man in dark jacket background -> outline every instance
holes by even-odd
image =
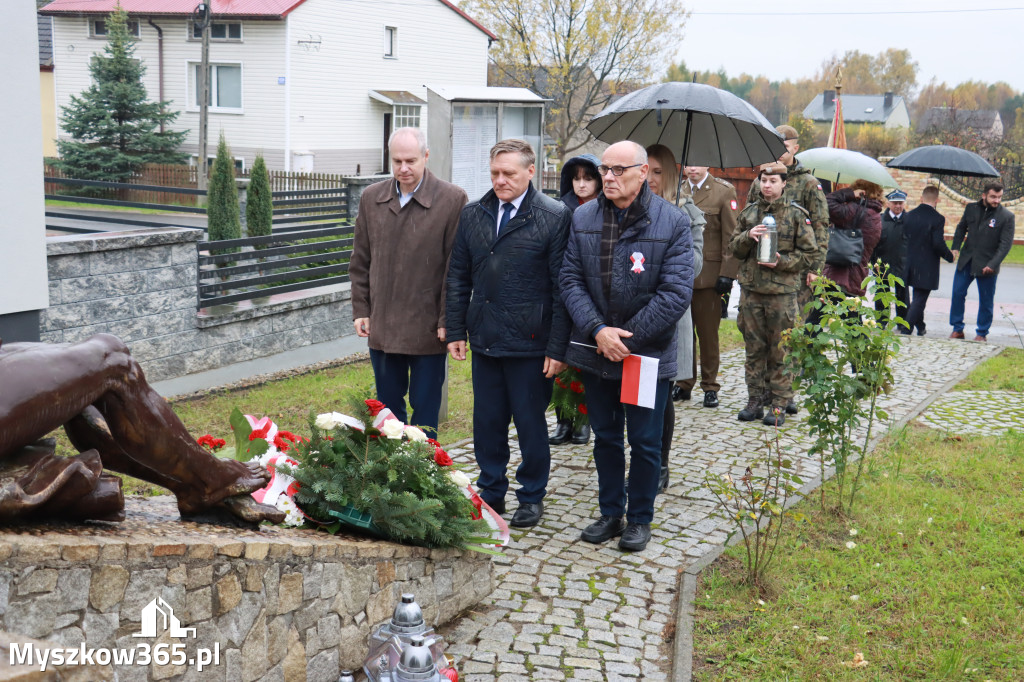
[[[419,128],[400,128],[391,135],[389,148],[394,178],[371,185],[363,194],[355,225],[353,250],[349,267],[354,325],[358,336],[367,337],[378,397],[401,421],[406,422],[406,391],[412,408],[412,422],[423,427],[432,436],[436,436],[446,365],[445,276],[461,209],[468,199],[463,189],[435,177],[425,166],[429,155],[424,134]]]
[[[896,283],[893,291],[897,302],[895,306],[895,317],[905,317],[910,304],[906,282],[907,242],[904,227],[907,214],[905,210],[907,194],[897,188],[885,196],[889,207],[881,213],[881,236],[875,248],[873,258],[882,262],[887,268],[887,273],[904,280],[904,284]],[[875,309],[879,311],[884,310],[881,301],[876,298]],[[887,310],[887,315],[892,313]]]
[[[954,234],[952,252],[958,260],[954,276],[950,318],[953,329],[950,338],[963,339],[965,298],[971,282],[977,280],[979,303],[975,341],[986,341],[992,320],[995,288],[1000,265],[1012,246],[1015,230],[1015,215],[1000,205],[1004,189],[1001,183],[993,181],[986,184],[980,201],[967,206]]]
[[[922,192],[920,205],[905,214],[903,229],[907,244],[906,287],[912,291],[912,298],[905,316],[908,327],[899,331],[908,336],[915,328],[919,336],[926,335],[926,325],[924,321],[924,312],[930,292],[938,288],[940,278],[939,257],[953,263],[954,258],[944,240],[945,219],[935,208],[939,198],[938,187],[928,185]]]
[[[660,469],[663,417],[670,381],[676,374],[676,324],[691,302],[693,282],[693,251],[687,215],[651,192],[646,182],[648,167],[646,150],[636,143],[625,141],[609,146],[602,158],[603,195],[576,210],[561,276],[562,295],[572,320],[572,339],[567,360],[582,370],[588,413],[595,438],[594,456],[598,475],[600,518],[582,531],[582,540],[599,544],[622,534],[618,547],[632,551],[643,550],[649,542]],[[622,361],[632,353],[659,359],[654,409],[621,403]],[[631,447],[628,495],[625,486],[624,427]]]
[[[522,461],[517,470],[519,506],[509,525],[528,528],[540,522],[550,469],[550,454],[545,413],[551,398],[553,377],[564,369],[570,323],[560,296],[558,279],[572,216],[567,206],[540,193],[531,183],[535,173],[535,153],[526,141],[511,139],[498,142],[490,151],[492,190],[463,209],[448,272],[447,296],[448,350],[454,360],[466,360],[467,339],[472,350],[475,455],[481,472],[477,484],[483,499],[500,514],[505,512],[505,497],[509,483],[505,472],[510,458],[508,430],[511,419],[515,421]]]

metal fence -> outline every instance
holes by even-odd
[[[1024,197],[1024,165],[1017,163],[1012,163],[1002,160],[996,160],[991,163],[1002,176],[998,179],[1004,186],[1003,201],[1008,201]],[[994,178],[976,178],[941,175],[940,179],[947,186],[968,199],[977,200],[981,198],[983,187]]]
[[[44,196],[46,200],[70,201],[79,204],[86,204],[100,208],[107,207],[145,209],[182,214],[205,215],[207,209],[194,205],[197,198],[206,195],[205,191],[197,189],[65,178],[56,176],[44,176]],[[154,227],[158,221],[160,226],[196,228],[196,224],[181,224],[173,222],[174,218],[147,219],[141,214],[127,212],[123,215],[114,215],[110,213],[96,214],[69,211],[58,206],[48,206],[45,212],[47,229],[75,232],[87,232],[92,231],[85,228],[56,224],[60,219],[131,226]],[[158,203],[146,201],[133,201],[120,198],[126,190],[149,193],[155,197],[181,197],[186,201],[173,203]],[[60,188],[73,188],[70,193]],[[81,190],[88,190],[89,194],[83,194]]]

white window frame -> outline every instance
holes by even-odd
[[[88,18],[88,25],[89,37],[95,39],[106,40],[108,36],[105,25],[106,17],[102,18]],[[129,19],[127,22],[129,30],[129,34],[136,38],[141,38],[141,22],[136,19]],[[104,22],[104,32],[100,33],[96,31],[96,26],[97,22]]]
[[[395,130],[405,127],[410,127],[419,128],[422,115],[422,105],[408,104],[394,104],[392,108],[392,129]]]
[[[238,67],[240,71],[240,96],[241,106],[237,108],[231,107],[221,107],[211,104],[207,110],[212,113],[244,114],[245,100],[244,83],[245,73],[243,62],[239,60],[218,60],[209,64],[213,72],[218,66]],[[196,112],[200,110],[199,102],[196,92],[197,87],[198,69],[202,62],[189,60],[186,63],[186,81],[188,104],[185,111]],[[211,77],[211,101],[216,103],[216,77]]]
[[[385,26],[384,37],[384,53],[383,57],[386,59],[398,59],[398,27],[394,26]]]
[[[211,31],[210,42],[220,42],[239,43],[244,42],[244,26],[242,21],[211,21]],[[238,25],[240,37],[236,38],[224,37],[226,38],[217,38],[212,35],[212,26],[216,24],[229,25]],[[195,32],[196,24],[189,20],[186,34],[187,40],[191,42],[201,42],[201,37],[195,37]]]
[[[234,156],[233,159],[236,173],[246,173],[246,166],[244,157],[238,156]],[[198,166],[198,154],[194,153],[190,154],[188,164],[193,167]],[[208,169],[212,169],[216,158],[215,154],[211,155],[208,155]]]

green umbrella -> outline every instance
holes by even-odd
[[[898,184],[888,171],[876,160],[859,152],[838,148],[822,147],[807,150],[796,155],[796,159],[816,177],[836,183],[849,184],[858,179],[866,180],[884,187],[899,188]]]

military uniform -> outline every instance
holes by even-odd
[[[806,283],[806,272],[820,274],[824,265],[828,247],[828,227],[830,220],[827,202],[820,183],[799,161],[794,161],[793,165],[787,167],[787,183],[783,197],[791,202],[795,202],[806,210],[809,215],[817,246],[815,254],[804,273],[798,295],[798,306],[801,311],[810,300],[812,291]],[[761,197],[759,179],[755,179],[751,185],[748,195],[748,206]]]
[[[719,340],[718,333],[721,320],[721,295],[715,288],[720,277],[735,280],[738,264],[728,246],[736,228],[737,204],[735,190],[731,184],[708,174],[702,185],[691,194],[691,186],[688,178],[683,181],[683,194],[692,197],[695,204],[705,215],[703,267],[694,282],[694,289],[691,307],[694,327],[699,343],[701,374],[700,386],[703,391],[719,391],[718,373],[720,363]],[[692,378],[680,382],[683,390],[692,390],[696,380],[696,366]]]
[[[804,283],[804,277],[818,253],[810,214],[786,195],[770,203],[758,192],[755,202],[750,204],[740,213],[736,231],[728,246],[739,263],[737,278],[742,288],[737,324],[744,338],[746,350],[745,375],[749,399],[754,400],[770,394],[771,405],[782,410],[793,396],[792,382],[784,371],[785,351],[780,345],[782,332],[794,326],[798,316],[797,296]],[[749,236],[749,230],[760,224],[767,213],[773,215],[777,222],[779,259],[777,267],[770,268],[758,265],[756,255],[757,243]],[[761,404],[769,404],[766,398]]]

